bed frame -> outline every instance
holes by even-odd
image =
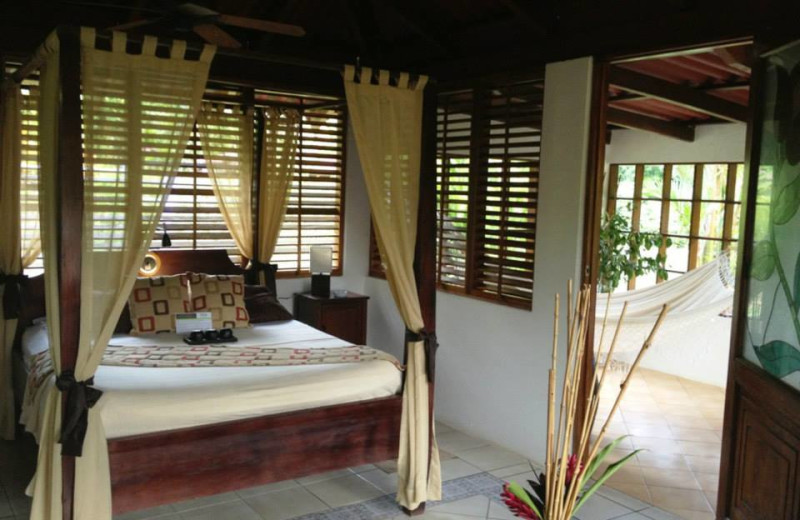
[[[118,514],[145,508],[353,466],[394,459],[398,452],[402,396],[395,396],[187,428],[112,439],[108,443],[111,472],[114,514]],[[232,263],[224,250],[198,251],[161,250],[149,253],[158,257],[160,268],[151,275],[171,275],[189,271],[216,274],[250,274]],[[31,320],[44,315],[43,277],[35,277],[28,282],[18,337]]]
[[[158,433],[109,440],[114,513],[120,513],[320,472],[396,458],[398,451],[401,408],[401,396],[385,398]],[[83,195],[80,82],[80,51],[78,31],[75,27],[59,27],[61,100],[58,127],[57,202],[59,241],[57,246],[60,298],[62,370],[74,369],[79,340]],[[436,89],[430,82],[424,94],[418,233],[414,266],[425,330],[435,332],[435,253]],[[188,271],[243,272],[225,257],[226,266],[220,265],[221,259],[217,254],[205,252],[184,252],[160,250],[158,254],[162,257],[161,274]],[[62,499],[64,520],[73,520],[75,457],[62,456]],[[31,279],[26,292],[29,310],[39,305],[43,309],[43,282]],[[431,431],[433,427],[435,348],[432,344],[428,356],[428,376]],[[18,82],[39,69],[35,56],[13,76]],[[424,502],[417,510],[404,512],[414,515],[424,513]],[[99,37],[109,38],[111,34],[98,30]],[[338,80],[339,70],[330,72]],[[213,65],[210,79],[214,79]]]

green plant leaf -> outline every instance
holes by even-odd
[[[517,483],[512,481],[508,483],[508,490],[527,505],[541,518],[543,518],[543,516],[538,509],[528,494],[522,486]]]
[[[573,510],[574,515],[582,506],[604,483],[606,481],[634,456],[639,452],[644,451],[641,449],[637,449],[615,463],[609,466],[600,478],[585,492],[583,494]]]
[[[791,220],[797,212],[800,207],[800,174],[796,179],[781,189],[776,200],[772,213],[773,223],[780,225],[785,224]]]
[[[793,293],[795,308],[800,310],[800,255],[799,253],[795,264],[793,286]]]
[[[582,488],[589,479],[591,478],[607,455],[620,444],[623,440],[630,435],[624,435],[617,438],[605,446],[597,453],[592,461],[591,461],[583,475],[580,488]]]
[[[773,340],[762,346],[753,346],[756,354],[764,369],[776,377],[782,378],[792,373],[800,370],[800,350],[796,347],[782,340]]]
[[[776,264],[776,257],[774,247],[771,241],[767,240],[762,240],[754,245],[752,263],[750,273],[751,277],[761,281],[764,281],[770,278],[775,270]]]

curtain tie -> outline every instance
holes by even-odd
[[[439,345],[435,331],[428,331],[423,329],[419,332],[414,332],[406,328],[406,334],[405,336],[406,342],[417,342],[422,341],[424,344],[424,348],[426,355],[426,372],[427,378],[430,383],[433,383],[435,379],[435,363],[436,355]]]
[[[56,386],[62,392],[66,392],[67,399],[66,408],[63,412],[62,428],[59,442],[62,444],[62,455],[81,457],[82,449],[88,426],[88,412],[102,396],[103,392],[90,386],[94,384],[93,377],[83,381],[77,381],[72,370],[65,370],[57,377]]]
[[[9,320],[19,318],[22,305],[22,287],[27,281],[28,277],[23,274],[19,274],[13,275],[0,272],[0,285],[5,285],[5,290],[3,296],[3,301],[4,319]]]
[[[259,260],[251,259],[248,270],[251,274],[248,283],[253,283],[263,285],[268,285],[267,280],[271,278],[267,275],[272,272],[274,272],[274,268],[273,264],[257,261]]]

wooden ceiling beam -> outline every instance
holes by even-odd
[[[752,71],[752,64],[753,58],[749,48],[739,46],[741,47],[727,47],[715,49],[714,52],[726,65],[749,76]]]
[[[516,0],[501,0],[501,3],[505,5],[515,16],[523,20],[528,27],[533,31],[535,36],[542,38],[548,35],[548,28],[542,21],[543,15],[533,8],[533,3]]]
[[[403,0],[381,1],[380,4],[387,8],[407,26],[441,54],[449,58],[455,56],[456,52],[453,46],[443,38],[441,36],[441,31],[435,28],[429,23],[425,21],[425,14],[420,12],[412,6],[409,2]]]
[[[684,107],[722,119],[734,122],[747,122],[747,108],[739,104],[710,95],[686,86],[673,83],[618,67],[611,67],[609,73],[609,83],[624,90]]]
[[[694,87],[695,90],[706,93],[720,92],[746,89],[750,87],[750,81],[740,79],[732,82],[721,84],[706,85]],[[647,99],[648,96],[644,96],[639,94],[628,92],[626,91],[609,97],[609,102],[625,101]]]
[[[689,142],[693,142],[695,137],[695,130],[693,126],[679,123],[666,121],[614,108],[608,108],[607,113],[607,123],[626,128],[641,130],[655,133],[676,139]]]

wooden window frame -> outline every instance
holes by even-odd
[[[253,205],[254,231],[257,235],[257,221],[258,167],[262,155],[263,139],[262,109],[268,106],[278,106],[282,108],[294,108],[303,113],[307,110],[320,109],[319,100],[324,98],[295,96],[291,94],[281,94],[282,99],[295,98],[298,103],[291,105],[280,103],[254,102],[252,93],[244,92],[241,97],[220,99],[218,95],[205,97],[204,101],[220,101],[228,103],[239,108],[253,106],[254,128],[256,133],[254,154]],[[343,272],[344,258],[344,244],[347,142],[346,136],[347,122],[347,112],[343,108],[341,116],[341,131],[336,133],[341,151],[341,159],[337,173],[339,181],[338,228],[336,239],[338,246],[338,263],[331,272],[331,276],[341,276]],[[276,271],[276,278],[285,279],[310,277],[309,269],[302,269],[303,243],[298,238],[296,267]],[[302,215],[315,214],[310,211],[302,212],[302,191],[299,209],[287,208],[287,214],[299,215],[298,235],[302,226]],[[234,245],[230,248],[226,247],[233,261],[244,266],[247,262]],[[197,163],[197,154],[193,154],[192,175],[196,177],[203,174]],[[300,176],[308,159],[301,153],[298,162],[296,175]],[[162,222],[159,222],[159,229],[153,239],[156,248],[161,238]],[[197,131],[196,124],[191,134],[196,146]],[[195,219],[192,232],[195,237],[198,232],[195,212]],[[197,200],[196,185],[194,185],[193,201],[196,206]],[[200,250],[209,248],[197,248],[194,237],[191,249]],[[300,128],[300,138],[302,142],[303,124]],[[309,99],[313,100],[315,104],[308,104]],[[325,106],[337,103],[326,102]],[[298,178],[302,187],[302,177]],[[171,249],[188,249],[176,247]],[[171,233],[168,227],[166,232]]]
[[[443,246],[437,248],[437,288],[441,291],[527,310],[532,309],[535,235],[539,189],[539,158],[541,143],[540,114],[543,94],[542,81],[538,80],[503,84],[482,84],[459,91],[440,93],[437,114],[438,135],[437,140],[437,205],[466,204],[465,246],[453,249],[463,252],[463,276],[459,275],[462,264],[445,262]],[[371,229],[369,273],[372,277],[385,278],[374,235]],[[436,236],[438,245],[445,243],[445,212],[438,209],[436,219]],[[467,177],[467,186],[456,192],[449,192],[449,182],[454,177]],[[448,168],[459,168],[450,158],[467,160],[462,172],[454,172]],[[448,281],[443,280],[445,264],[457,268],[448,272]],[[462,195],[455,202],[447,197],[455,193]],[[448,132],[453,129],[458,135],[449,140]],[[510,240],[506,235],[510,227],[513,236]],[[460,107],[451,111],[451,104]],[[516,171],[519,165],[527,170]],[[462,238],[452,239],[463,244]],[[467,116],[461,125],[461,115]],[[505,287],[504,278],[511,281]],[[524,295],[527,286],[529,296]]]
[[[340,121],[342,126],[336,137],[340,138],[341,150],[341,160],[339,166],[339,181],[340,189],[339,193],[338,216],[339,217],[337,243],[338,241],[338,265],[334,265],[330,276],[342,276],[344,263],[345,211],[346,190],[347,136],[348,114],[346,108],[342,108]],[[306,278],[311,276],[310,270],[302,268],[303,245],[300,241],[297,250],[297,268],[292,270],[280,269],[276,272],[276,279]],[[329,106],[322,106],[315,104],[306,105],[307,97],[298,97],[299,104],[295,108],[303,115],[305,111],[323,108],[332,108]],[[301,153],[298,163],[298,174],[303,171],[305,166],[304,161],[308,160],[305,155]],[[263,141],[258,139],[256,156],[260,157]],[[298,235],[302,231],[302,222],[298,220]],[[302,145],[303,133],[303,124],[300,128],[300,139]],[[304,213],[301,206],[299,215],[316,213],[310,212]],[[339,103],[332,103],[344,107],[344,100]],[[299,177],[300,188],[302,191],[302,177]],[[256,108],[261,108],[267,105],[259,104]],[[288,215],[291,208],[287,208]]]
[[[609,179],[606,210],[609,215],[615,215],[618,200],[632,201],[631,222],[632,231],[640,230],[641,206],[644,200],[661,201],[660,233],[667,238],[688,239],[688,272],[698,267],[698,258],[700,241],[715,241],[722,242],[722,251],[728,250],[738,242],[738,237],[733,236],[733,224],[736,207],[741,205],[741,196],[736,200],[736,190],[737,170],[743,166],[742,162],[718,161],[707,162],[643,163],[614,163],[609,166]],[[722,238],[700,235],[701,207],[705,203],[724,203],[723,228]],[[727,165],[724,199],[703,199],[702,185],[705,166]],[[676,166],[691,166],[693,171],[692,199],[671,199],[671,188],[673,171]],[[691,206],[690,230],[688,235],[669,234],[669,224],[670,206],[672,202],[688,202]],[[663,166],[663,181],[661,198],[643,198],[642,191],[644,170],[645,166]],[[635,167],[634,192],[632,197],[617,197],[620,166]],[[627,283],[628,290],[636,289],[636,276]],[[663,244],[658,251],[666,255],[667,246]],[[678,271],[668,271],[674,274],[683,274]],[[665,281],[659,277],[657,283]]]

